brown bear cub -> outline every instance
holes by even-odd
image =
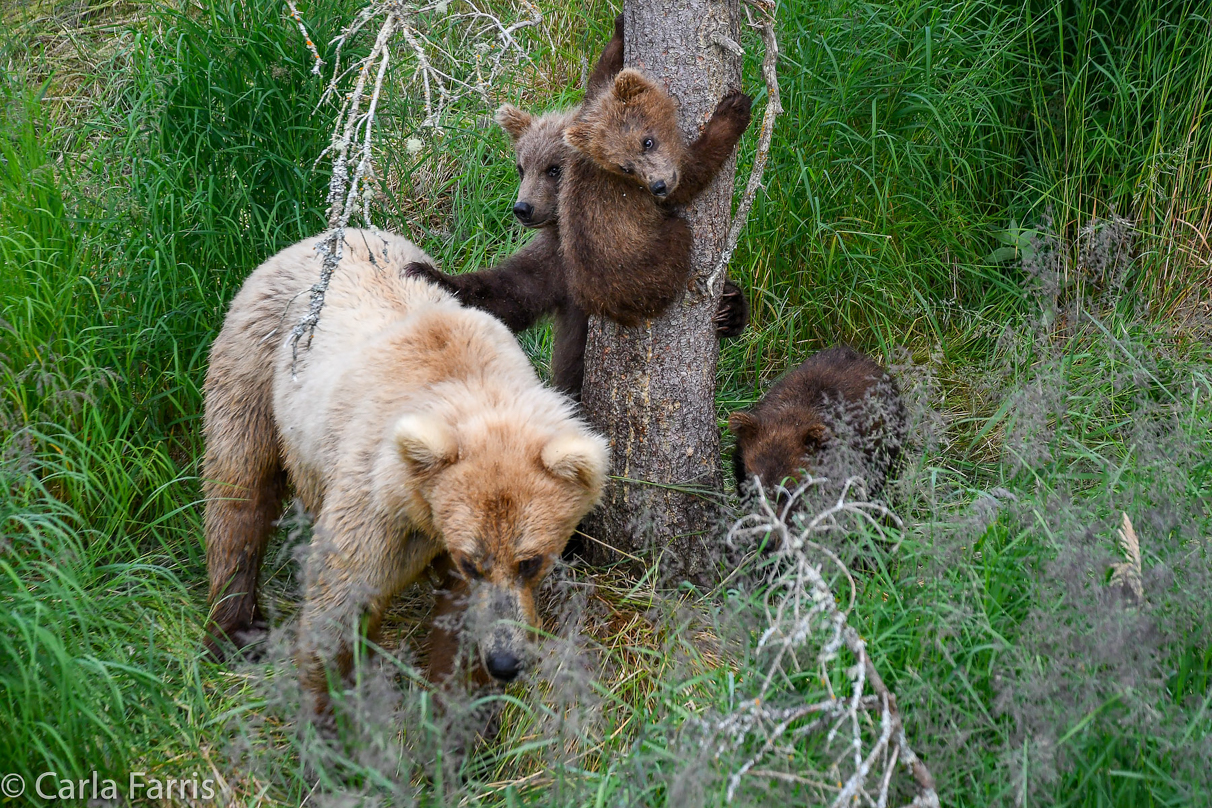
[[[781,484],[788,492],[795,489],[803,472],[841,482],[854,475],[863,480],[868,498],[878,496],[898,460],[906,432],[905,412],[896,383],[877,362],[845,345],[820,351],[779,380],[753,409],[731,413],[728,426],[738,439],[733,457],[738,489],[744,498],[756,479],[770,495]]]
[[[564,157],[563,130],[574,117],[575,111],[557,111],[534,117],[508,104],[497,110],[496,119],[514,141],[521,184],[513,212],[523,225],[538,231],[532,240],[501,263],[489,269],[457,275],[447,274],[428,263],[412,263],[405,272],[446,289],[463,303],[498,317],[515,334],[533,326],[543,316],[554,315],[552,374],[554,387],[575,397],[579,396],[583,377],[583,356],[587,332],[587,317],[569,296],[559,253],[559,235],[556,201]]]
[[[495,119],[513,138],[521,182],[514,213],[524,226],[539,230],[529,243],[500,264],[490,269],[455,275],[444,273],[430,264],[414,263],[407,268],[408,273],[435,283],[455,295],[465,305],[478,308],[497,317],[516,334],[531,327],[546,315],[555,315],[552,363],[553,384],[557,389],[579,398],[584,372],[583,362],[588,316],[571,298],[559,247],[560,233],[556,203],[567,147],[563,139],[563,130],[575,118],[576,110],[550,112],[536,117],[508,104],[499,109]],[[714,321],[718,338],[733,338],[744,331],[750,314],[743,289],[727,279]]]
[[[410,275],[423,278],[453,293],[464,305],[476,307],[497,317],[516,334],[532,326],[542,317],[554,314],[555,326],[552,366],[554,387],[571,395],[579,397],[583,375],[583,356],[587,331],[587,317],[570,299],[559,254],[559,234],[556,201],[568,149],[563,139],[564,129],[575,119],[576,109],[556,111],[535,117],[507,103],[499,108],[494,119],[512,138],[521,188],[512,211],[522,225],[539,231],[530,242],[499,265],[473,273],[449,276],[427,262],[413,263],[404,270]],[[622,67],[624,42],[623,15],[616,16],[614,32],[589,78],[586,90],[587,100],[607,88]]]
[[[463,307],[449,293],[399,270],[429,256],[401,237],[382,232],[348,230],[340,269],[333,277],[313,340],[293,358],[289,328],[307,309],[306,292],[319,278],[318,238],[301,242],[270,258],[250,276],[236,297],[211,351],[205,387],[205,520],[211,615],[207,644],[216,655],[225,641],[245,642],[259,619],[256,590],[259,567],[289,482],[316,522],[307,564],[298,653],[301,675],[319,710],[326,708],[328,672],[347,673],[351,663],[350,640],[362,620],[373,636],[393,596],[432,569],[441,581],[430,639],[429,676],[440,684],[455,670],[462,624],[488,674],[507,682],[525,666],[535,589],[559,556],[575,527],[600,498],[608,459],[606,442],[574,415],[570,399],[541,385],[527,358],[503,323],[483,312]]]
[[[552,374],[555,388],[579,398],[584,373],[583,360],[588,323],[586,313],[572,300],[559,250],[560,234],[557,205],[560,182],[570,150],[564,140],[564,129],[575,120],[579,109],[556,111],[534,116],[507,103],[496,112],[495,119],[510,136],[514,146],[520,185],[513,211],[521,225],[539,230],[528,244],[494,268],[451,276],[428,264],[411,264],[406,271],[445,288],[464,304],[492,313],[516,333],[531,327],[544,316],[554,315]],[[622,69],[623,53],[622,15],[617,16],[614,36],[601,56],[586,88],[586,102],[608,88],[615,75]],[[719,338],[739,336],[748,322],[748,305],[742,290],[728,280],[715,319]]]
[[[585,311],[630,326],[657,315],[681,296],[687,288],[693,239],[690,229],[678,210],[702,193],[720,170],[750,122],[751,99],[739,92],[730,93],[720,102],[696,142],[686,145],[679,127],[676,104],[664,89],[636,69],[624,69],[616,76],[612,87],[584,104],[575,122],[565,130],[565,140],[575,150],[569,158],[559,195],[560,243],[572,298]]]

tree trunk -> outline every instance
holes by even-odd
[[[625,479],[612,481],[602,507],[587,527],[594,541],[586,548],[592,562],[614,562],[655,549],[662,557],[662,574],[704,583],[710,581],[718,559],[718,492],[722,489],[715,397],[718,346],[713,319],[722,290],[722,278],[703,290],[726,239],[734,185],[734,158],[685,214],[695,236],[693,280],[687,294],[657,319],[630,329],[597,317],[591,319],[585,357],[583,402],[587,416],[612,442],[612,474]],[[625,0],[625,62],[663,83],[679,104],[682,130],[692,143],[722,96],[740,87],[741,59],[716,43],[723,38],[739,41],[739,0]],[[687,488],[707,489],[708,497],[690,492]]]

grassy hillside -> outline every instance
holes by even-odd
[[[890,502],[906,523],[894,551],[856,530],[836,548],[859,559],[852,616],[904,711],[909,737],[950,805],[1200,806],[1212,803],[1212,422],[1212,130],[1212,27],[1199,3],[815,0],[779,8],[784,104],[765,185],[730,271],[752,295],[753,327],[722,351],[719,414],[754,401],[777,375],[821,347],[845,340],[884,358],[898,375],[913,417],[914,445]],[[437,719],[410,666],[426,593],[409,596],[391,622],[388,661],[365,665],[341,744],[296,731],[289,620],[298,601],[294,550],[307,535],[305,520],[288,518],[266,565],[270,602],[278,624],[265,662],[226,667],[198,661],[205,592],[198,477],[200,393],[208,346],[237,287],[260,260],[323,227],[328,112],[306,51],[277,1],[237,0],[183,7],[90,1],[0,5],[0,682],[0,773],[126,776],[219,777],[236,804],[718,805],[745,751],[712,756],[701,735],[755,691],[764,657],[755,648],[765,621],[756,574],[735,575],[716,593],[659,590],[603,570],[565,569],[551,588],[552,638],[539,676],[502,696],[498,742],[458,754],[471,719]],[[442,131],[417,130],[419,98],[397,84],[386,102],[379,224],[414,238],[447,267],[477,268],[525,239],[509,216],[516,180],[505,136],[483,122],[492,105],[464,105]],[[582,63],[605,42],[612,7],[544,6],[543,28],[524,32],[533,63],[521,66],[494,98],[539,107],[576,101]],[[831,786],[754,775],[744,780],[734,803],[829,804]],[[1141,537],[1144,600],[1128,600],[1108,581],[1123,512]],[[350,0],[309,0],[300,7],[321,51],[359,6]],[[805,772],[837,753],[806,737],[780,751],[790,772]],[[811,698],[826,685],[811,664],[787,669],[784,693]],[[747,39],[746,89],[759,96],[760,41]],[[543,331],[522,338],[539,365],[550,353]],[[746,172],[756,138],[745,138],[740,164]],[[422,139],[419,155],[397,147],[409,136]]]

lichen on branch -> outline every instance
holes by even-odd
[[[332,168],[327,199],[328,230],[316,247],[322,258],[321,276],[311,288],[307,312],[292,328],[290,339],[293,357],[297,360],[300,341],[311,339],[319,320],[328,286],[342,259],[345,231],[355,217],[372,229],[371,202],[375,196],[376,119],[392,59],[412,72],[403,87],[421,85],[425,116],[417,128],[438,129],[451,109],[470,97],[489,107],[489,91],[507,68],[529,57],[516,35],[519,30],[541,24],[542,12],[529,0],[520,0],[525,15],[508,24],[470,0],[462,0],[453,12],[447,0],[412,5],[398,0],[371,0],[333,40],[332,72],[318,108],[339,100],[331,142],[317,161],[330,158]],[[289,18],[297,25],[314,60],[313,73],[318,73],[325,63],[311,39],[294,0],[287,0]],[[343,66],[342,55],[346,47],[375,30],[373,42],[365,54]]]

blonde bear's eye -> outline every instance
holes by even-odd
[[[642,146],[644,151],[650,151],[655,145],[655,144],[652,138],[647,138],[643,140]]]
[[[543,562],[543,558],[541,557],[534,557],[523,560],[518,563],[518,574],[524,580],[528,580],[534,577],[541,569]]]
[[[460,571],[466,580],[471,581],[481,580],[484,576],[474,563],[469,559],[466,558],[459,561],[459,567]]]

